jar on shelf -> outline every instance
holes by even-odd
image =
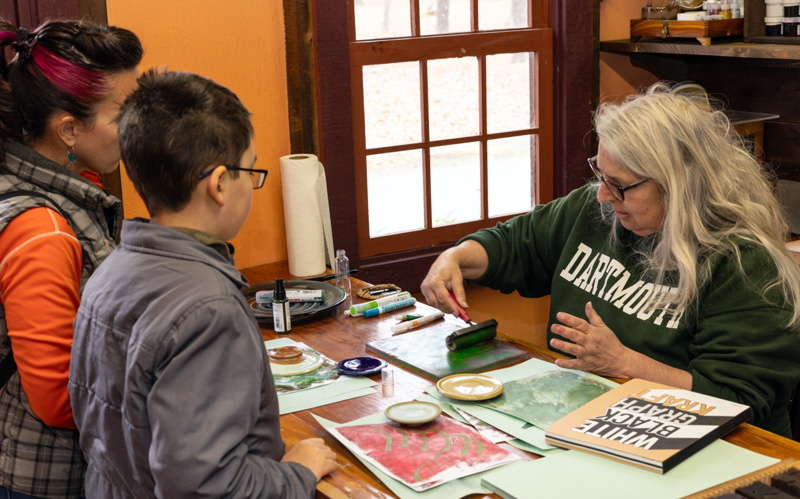
[[[777,18],[784,17],[784,6],[780,3],[768,3],[765,5],[766,9],[766,17],[771,18]]]
[[[766,36],[782,36],[782,17],[765,17],[765,32]]]
[[[798,36],[798,25],[800,25],[800,17],[785,17],[781,19],[782,25],[782,37],[794,37]]]
[[[800,16],[800,0],[785,0],[782,5],[783,7],[783,17],[796,17]]]

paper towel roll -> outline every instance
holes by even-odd
[[[323,167],[314,154],[295,154],[280,158],[280,164],[287,243],[289,269],[292,274],[299,277],[318,275],[325,271],[326,262],[333,267],[334,253],[325,172]]]

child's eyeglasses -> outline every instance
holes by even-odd
[[[268,170],[244,168],[224,165],[229,170],[233,170],[249,172],[249,175],[252,183],[253,189],[258,189],[262,187],[268,174]],[[212,169],[200,174],[197,180],[201,180],[211,175],[214,169]]]

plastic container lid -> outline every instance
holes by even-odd
[[[765,23],[770,25],[781,24],[783,19],[784,18],[778,17],[765,17],[764,19]]]

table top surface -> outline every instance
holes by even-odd
[[[316,422],[311,413],[339,423],[343,423],[381,412],[393,404],[414,399],[435,382],[390,363],[394,371],[394,390],[378,391],[374,394],[281,416],[282,436],[288,448],[304,438],[320,437],[336,452],[339,469],[326,477],[317,485],[318,495],[331,498],[391,498],[396,497],[345,448]],[[359,356],[377,356],[366,350],[366,342],[391,337],[391,325],[397,324],[397,315],[416,313],[425,316],[436,310],[425,304],[417,302],[415,306],[368,319],[346,317],[344,304],[330,311],[292,325],[291,334],[278,336],[271,328],[261,327],[265,341],[285,336],[295,341],[302,342],[336,361]],[[727,441],[778,459],[800,458],[800,444],[748,424],[744,424],[723,438]],[[278,262],[243,270],[252,285],[277,279],[297,279],[289,273],[287,262]],[[530,357],[552,362],[561,356],[536,345],[513,342],[518,347],[528,352]],[[463,322],[451,315],[445,315],[445,319],[423,326],[425,328],[445,328],[451,331],[464,327]],[[357,291],[369,284],[351,277],[353,302],[358,304],[364,301],[354,296]],[[506,449],[528,459],[536,459],[540,457],[519,450],[508,444],[500,444]],[[502,338],[502,324],[497,331]],[[380,374],[371,378],[380,381]]]

